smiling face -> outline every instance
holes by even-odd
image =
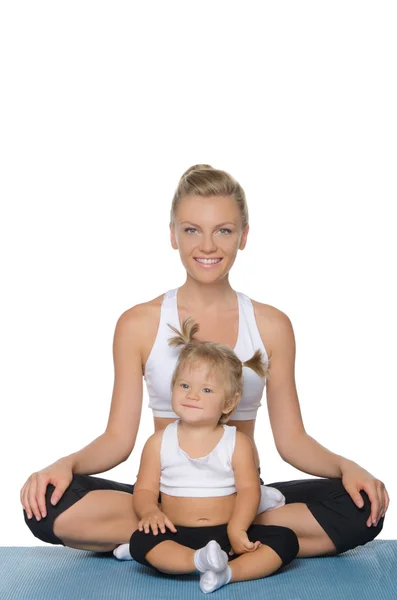
[[[179,250],[182,262],[189,275],[196,280],[207,282],[212,282],[222,279],[229,271],[235,260],[238,249],[245,249],[248,232],[248,224],[243,231],[241,216],[237,203],[229,196],[213,196],[209,197],[195,196],[185,196],[179,204],[175,217],[174,223],[170,224],[172,248]]]
[[[172,392],[172,409],[182,420],[190,423],[199,422],[200,424],[209,423],[207,424],[217,423],[222,415],[225,404],[225,392],[221,377],[217,374],[215,370],[210,371],[207,364],[202,363],[186,365],[180,367]]]

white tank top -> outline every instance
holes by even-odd
[[[192,458],[180,448],[178,438],[178,425],[182,420],[178,419],[166,427],[163,433],[160,454],[161,467],[160,486],[160,491],[172,496],[185,497],[214,497],[231,495],[236,492],[234,473],[232,466],[232,456],[234,451],[236,435],[236,426],[223,425],[224,431],[223,436],[215,447],[208,455],[198,458]]]
[[[154,417],[173,418],[179,418],[171,409],[171,380],[181,348],[171,348],[168,344],[168,339],[176,334],[168,327],[168,323],[181,330],[177,307],[177,288],[167,292],[164,296],[161,308],[160,321],[155,341],[145,366],[145,380],[149,397],[149,406],[153,411]],[[264,361],[269,360],[256,323],[253,305],[249,297],[242,293],[236,292],[238,300],[239,316],[238,339],[234,351],[238,358],[243,362],[251,358],[257,349],[261,350],[264,356]],[[231,415],[229,419],[242,420],[256,419],[257,411],[261,404],[265,381],[251,369],[243,366],[243,392],[238,407]]]

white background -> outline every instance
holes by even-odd
[[[32,535],[23,521],[18,492],[29,475],[59,458],[78,450],[105,431],[113,383],[112,343],[115,324],[122,311],[184,283],[184,271],[168,240],[169,208],[180,175],[193,164],[204,163],[229,171],[243,185],[248,199],[251,229],[247,249],[239,254],[230,279],[235,289],[285,312],[293,323],[297,344],[296,379],[306,431],[325,447],[357,462],[386,483],[392,501],[379,539],[397,538],[396,434],[396,224],[392,213],[396,200],[396,20],[395,2],[261,2],[96,2],[3,2],[0,17],[1,95],[1,337],[1,545],[45,545]],[[257,420],[257,440],[266,482],[311,477],[283,462],[275,450],[264,401]],[[102,476],[125,482],[135,482],[142,446],[153,429],[145,393],[142,421],[135,449],[129,460]]]

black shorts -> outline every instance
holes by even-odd
[[[170,540],[196,550],[203,547],[211,540],[216,540],[222,548],[228,555],[229,561],[235,559],[238,555],[229,556],[231,547],[227,533],[227,523],[215,526],[193,527],[176,526],[177,532],[172,532],[167,527],[165,533],[160,532],[155,536],[152,531],[148,533],[137,530],[132,534],[130,541],[130,554],[138,563],[155,568],[145,558],[146,554],[157,545],[165,541]],[[248,538],[254,542],[259,541],[273,549],[281,557],[283,567],[288,564],[296,557],[300,548],[296,534],[290,529],[282,526],[262,525],[250,525],[247,531]]]
[[[335,545],[337,555],[373,540],[383,528],[384,518],[380,519],[377,527],[367,527],[366,522],[369,517],[371,510],[369,498],[365,491],[360,492],[365,505],[359,509],[344,488],[341,479],[333,478],[311,478],[284,482],[270,483],[265,484],[276,488],[286,497],[286,504],[297,503],[305,503],[313,515]],[[37,522],[34,514],[30,520],[23,509],[25,521],[35,537],[47,543],[64,545],[61,539],[56,536],[53,531],[53,525],[56,518],[92,490],[112,490],[121,491],[133,494],[134,486],[90,475],[74,475],[73,480],[55,507],[49,502],[55,487],[51,484],[47,485],[46,496],[47,517]]]

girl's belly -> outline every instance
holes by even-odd
[[[224,524],[230,520],[234,506],[236,494],[221,497],[191,498],[171,496],[161,492],[161,509],[167,516],[175,526],[179,525],[189,527],[208,526]]]

